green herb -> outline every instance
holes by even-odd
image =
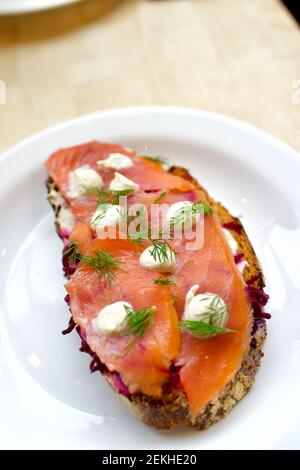
[[[140,309],[135,310],[125,305],[124,306],[127,314],[126,319],[127,324],[126,333],[127,335],[132,337],[132,340],[127,347],[125,351],[125,354],[135,345],[137,341],[141,339],[144,335],[152,329],[153,325],[153,317],[156,310],[155,306],[148,307],[144,307]]]
[[[169,279],[165,279],[160,277],[154,280],[154,284],[161,286],[170,285],[176,285],[176,284],[173,280]]]
[[[69,260],[74,263],[79,262],[80,260],[80,255],[77,250],[78,248],[78,244],[74,242],[71,242],[64,250],[64,255],[67,255]]]
[[[213,214],[213,209],[209,204],[205,202],[200,200],[201,201],[196,202],[196,204],[202,204],[204,207],[204,216],[210,215]]]
[[[112,204],[103,203],[105,204],[103,204],[96,209],[101,213],[95,216],[94,215],[91,224],[95,229],[95,224],[96,224],[101,220],[105,218],[107,212],[110,208]],[[127,220],[127,213],[125,209],[121,207],[116,209],[116,210],[120,217],[119,222],[122,223],[126,224]]]
[[[152,161],[161,165],[166,165],[168,164],[168,160],[164,157],[159,155],[149,156],[151,155],[143,155],[142,158]]]
[[[153,326],[153,316],[156,310],[155,306],[148,307],[144,307],[140,309],[135,310],[125,305],[125,308],[127,315],[126,319],[127,323],[127,329],[126,333],[130,336],[135,336],[139,338],[143,337]]]
[[[143,233],[139,232],[141,233],[132,232],[128,232],[128,238],[131,243],[137,248],[137,247],[142,245],[143,243],[144,238],[145,238]]]
[[[103,203],[102,205],[101,203],[101,212],[95,217],[93,217],[91,224],[93,225],[98,222],[104,218],[105,218],[107,210],[111,207],[111,205],[107,203]],[[100,210],[100,207],[98,207],[97,210]]]
[[[208,323],[213,325],[217,325],[221,323],[228,315],[228,308],[226,304],[222,301],[219,295],[215,294],[212,298],[212,299],[205,312],[202,316],[203,320]],[[212,297],[203,297],[202,300],[203,301],[209,300]]]
[[[136,213],[138,217],[138,223],[135,222],[137,222],[133,215],[127,218],[128,226],[132,223],[136,224],[135,225],[135,230],[128,230],[128,238],[131,243],[135,245],[142,245],[144,239],[147,239],[149,236],[148,224],[146,210],[144,206],[140,206],[136,212]],[[140,226],[140,230],[138,231],[136,230],[138,226]]]
[[[203,201],[200,200],[192,204],[185,204],[182,208],[177,211],[170,221],[170,227],[173,228],[177,226],[182,226],[188,222],[192,221],[193,217],[198,216],[196,215],[204,213],[204,216],[212,214],[213,211],[210,205]]]
[[[164,191],[152,202],[155,204],[159,203],[168,193],[168,191]]]
[[[204,338],[208,338],[214,336],[227,333],[232,333],[236,332],[235,330],[219,327],[215,325],[200,321],[184,320],[180,322],[181,328],[189,332],[198,337]]]
[[[150,254],[154,259],[156,262],[157,258],[160,263],[167,263],[175,259],[175,254],[174,252],[169,245],[166,240],[161,241],[159,240],[154,240],[152,241],[153,245],[153,248],[149,251]]]
[[[119,271],[126,272],[120,268],[121,260],[112,257],[110,253],[106,251],[101,251],[99,250],[94,252],[94,256],[81,255],[80,260],[86,267],[90,267],[94,269],[98,276],[98,277],[109,284],[116,279],[116,273]]]
[[[97,207],[102,206],[100,205],[107,204],[118,205],[120,197],[124,197],[127,196],[133,192],[133,189],[121,190],[111,190],[99,189],[95,192],[98,198]]]

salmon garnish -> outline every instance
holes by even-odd
[[[195,418],[209,402],[218,396],[232,379],[238,370],[249,347],[253,319],[244,281],[235,263],[229,246],[223,234],[218,220],[213,216],[206,216],[204,226],[204,244],[202,248],[196,251],[185,251],[185,242],[175,243],[175,248],[179,254],[180,265],[174,278],[176,283],[175,294],[178,300],[176,306],[180,318],[182,316],[186,294],[192,285],[199,284],[201,293],[209,292],[215,293],[222,297],[229,307],[230,316],[227,327],[236,332],[204,339],[198,338],[188,332],[182,331],[182,347],[177,365],[180,365],[180,379],[188,398],[192,416]]]
[[[82,262],[66,286],[70,299],[70,304],[74,321],[79,325],[87,342],[91,348],[110,371],[117,371],[132,394],[139,391],[152,396],[160,396],[163,384],[168,380],[170,367],[173,361],[177,359],[179,353],[180,341],[177,315],[172,302],[172,298],[168,287],[162,288],[154,284],[155,275],[143,269],[139,264],[137,254],[128,240],[96,240],[80,249],[82,254],[91,255],[98,250],[106,250],[113,257],[119,260],[122,271],[116,272],[116,277],[111,286],[100,280],[94,269],[86,268]],[[123,335],[109,338],[98,335],[92,325],[92,321],[105,306],[118,301],[126,301],[136,309],[148,306],[156,306],[156,311],[153,318],[153,328],[137,343],[130,347],[133,338]]]

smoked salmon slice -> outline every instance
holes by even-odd
[[[204,230],[204,246],[196,251],[185,251],[185,241],[173,241],[173,246],[177,253],[180,263],[174,279],[176,283],[174,290],[177,300],[176,307],[179,317],[182,318],[186,294],[191,287],[196,284],[200,285],[199,293],[209,292],[219,294],[229,307],[230,314],[227,328],[234,329],[235,333],[221,335],[205,339],[198,338],[185,331],[182,332],[182,347],[177,363],[180,368],[180,380],[188,398],[193,419],[197,416],[209,402],[218,396],[232,379],[238,370],[249,347],[250,335],[253,319],[244,281],[234,261],[232,253],[223,233],[220,224],[214,215],[205,217]]]
[[[72,242],[78,245],[84,245],[92,241],[94,237],[93,234],[90,224],[87,223],[77,222],[71,232],[69,237],[71,242]]]
[[[66,286],[70,299],[70,305],[75,323],[79,325],[88,344],[110,371],[118,372],[131,393],[139,391],[152,396],[160,396],[163,384],[167,381],[171,364],[179,356],[180,342],[177,313],[174,308],[169,288],[155,285],[153,281],[156,276],[140,266],[136,252],[128,240],[95,240],[81,248],[81,253],[92,256],[98,250],[108,251],[113,257],[119,259],[124,270],[117,273],[116,278],[112,285],[108,285],[101,281],[92,268],[87,268],[81,263]],[[104,307],[118,301],[124,301],[129,303],[136,309],[154,305],[157,309],[153,318],[153,328],[125,354],[125,352],[132,339],[126,336],[106,337],[98,335],[92,325],[92,321]]]
[[[119,145],[96,142],[91,142],[86,144],[75,146],[70,148],[62,149],[52,154],[46,163],[46,168],[51,178],[54,180],[63,196],[67,198],[69,186],[69,173],[77,168],[81,166],[88,165],[95,170],[102,176],[106,188],[114,177],[115,171],[106,169],[104,170],[99,168],[96,161],[107,159],[111,153],[121,153],[131,158],[135,164],[131,167],[120,170],[122,174],[139,185],[142,190],[149,191],[157,191],[161,189],[176,189],[180,191],[189,191],[195,187],[192,183],[178,176],[167,173],[161,165],[157,163],[138,156],[136,153],[129,151]]]

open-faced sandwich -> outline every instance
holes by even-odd
[[[239,219],[234,217],[219,203],[214,201],[186,170],[176,167],[167,168],[161,158],[140,156],[133,151],[117,145],[93,142],[57,151],[46,161],[48,198],[54,210],[57,232],[63,241],[63,268],[68,279],[66,300],[71,312],[70,323],[64,334],[76,329],[81,338],[81,351],[91,354],[90,370],[100,372],[119,396],[141,420],[162,430],[182,425],[190,425],[198,429],[204,429],[224,417],[250,390],[262,357],[262,347],[266,334],[266,319],[271,316],[263,311],[269,297],[264,292],[264,280],[258,260]]]

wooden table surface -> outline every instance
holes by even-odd
[[[0,79],[6,84],[6,104],[0,105],[0,151],[38,130],[78,115],[113,107],[137,105],[180,105],[201,108],[240,118],[268,131],[300,150],[300,31],[297,24],[278,0],[86,0],[81,3],[55,10],[25,16],[0,18]]]

